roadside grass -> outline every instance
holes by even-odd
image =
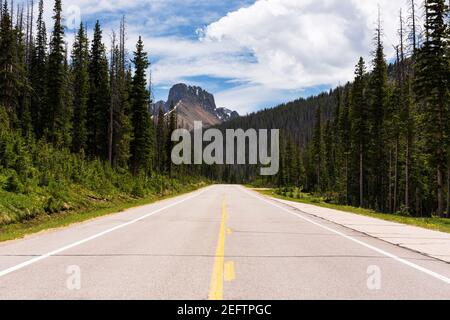
[[[424,228],[443,232],[450,233],[450,219],[446,219],[437,217],[426,218],[414,217],[398,214],[386,214],[367,209],[335,204],[325,202],[324,198],[305,193],[299,193],[294,196],[288,196],[277,194],[276,189],[266,188],[253,188],[253,190],[265,195],[284,200],[285,200],[313,205],[320,207],[338,210],[351,213],[380,219]]]
[[[201,182],[184,187],[182,190],[174,190],[169,193],[162,195],[151,194],[142,198],[135,198],[128,196],[122,195],[109,200],[103,200],[89,201],[84,208],[72,209],[51,214],[40,214],[35,217],[19,222],[4,225],[0,225],[0,242],[19,239],[32,234],[53,229],[62,228],[77,223],[85,222],[96,218],[124,211],[130,208],[146,205],[162,200],[188,193],[207,186],[207,182]]]

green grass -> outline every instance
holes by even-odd
[[[112,166],[98,158],[92,159],[85,156],[83,152],[76,154],[65,148],[55,148],[52,144],[23,137],[21,133],[9,129],[4,125],[0,125],[0,241],[20,238],[27,234],[68,225],[154,201],[195,189],[206,184],[205,179],[196,176],[184,175],[176,171],[173,178],[157,171],[142,170],[141,174],[133,175],[125,166]]]
[[[175,190],[162,196],[158,195],[151,195],[138,199],[124,196],[106,201],[97,200],[96,203],[91,200],[89,208],[69,210],[52,214],[40,214],[33,218],[25,220],[21,222],[17,222],[0,226],[0,242],[22,238],[27,235],[37,233],[46,230],[64,227],[76,223],[82,222],[103,216],[123,211],[130,208],[144,205],[193,191],[207,185],[201,181],[200,183],[190,185],[181,190]],[[4,198],[0,193],[0,199],[10,203],[16,201],[25,207],[29,207],[38,196],[28,197],[21,197],[17,195],[9,195],[10,198]]]
[[[348,212],[355,214],[376,218],[388,221],[411,225],[433,230],[450,233],[450,219],[446,219],[437,217],[425,218],[414,217],[397,214],[386,214],[367,209],[335,204],[325,202],[324,199],[310,194],[302,193],[299,194],[295,197],[281,195],[276,193],[274,189],[260,189],[256,188],[254,190],[266,195],[280,199],[285,200],[314,205],[317,206],[332,209]]]

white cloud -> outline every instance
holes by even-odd
[[[155,66],[155,81],[165,83],[188,76],[206,75],[216,77],[231,78],[245,85],[217,93],[219,103],[245,112],[262,104],[265,100],[278,94],[286,94],[286,90],[297,90],[322,85],[335,86],[353,79],[354,64],[361,55],[370,63],[379,2],[381,9],[383,23],[385,48],[388,58],[393,56],[393,46],[397,41],[398,15],[404,0],[381,0],[377,1],[357,0],[260,0],[250,6],[229,13],[224,17],[204,28],[201,33],[200,41],[180,41],[172,39],[157,40],[152,39],[148,42],[155,52],[164,55]],[[252,53],[252,58],[248,60],[248,52]],[[163,52],[169,47],[169,52]]]
[[[259,0],[248,6],[231,12],[220,18],[216,18],[212,3],[220,7],[220,0],[137,0],[133,1],[119,0],[104,0],[93,2],[89,0],[64,0],[64,7],[79,5],[84,18],[112,14],[117,18],[123,12],[128,14],[128,49],[133,51],[139,33],[143,36],[146,49],[155,62],[153,66],[153,80],[155,85],[166,86],[192,77],[205,76],[228,79],[237,83],[236,87],[215,93],[220,105],[235,108],[244,113],[270,101],[278,100],[291,92],[298,92],[306,88],[318,86],[332,86],[352,80],[354,67],[359,56],[365,57],[369,65],[377,14],[377,4],[381,5],[386,53],[389,58],[393,56],[392,46],[397,42],[398,15],[400,8],[406,6],[406,0]],[[202,28],[199,36],[174,35],[168,36],[163,33],[173,27],[196,24],[200,28],[204,22],[217,20]],[[106,44],[111,29],[118,27],[118,21],[109,18],[103,25]],[[171,10],[182,5],[192,10],[183,15]],[[52,1],[46,1],[46,12],[50,17]]]
[[[375,1],[359,0],[259,0],[252,6],[230,13],[225,17],[209,25],[204,31],[204,37],[213,43],[219,42],[226,46],[246,47],[253,51],[257,61],[257,66],[243,72],[243,78],[257,84],[261,84],[273,89],[296,89],[323,84],[335,85],[339,82],[350,80],[355,62],[359,56],[367,56],[370,51],[377,8]],[[384,18],[386,39],[395,39],[397,15],[402,1],[382,1],[382,5],[387,14]],[[387,42],[387,53],[391,53],[391,43]]]
[[[262,108],[270,108],[280,103],[289,101],[298,98],[300,93],[297,91],[284,90],[280,96],[281,90],[271,89],[261,85],[242,85],[237,87],[218,92],[215,96],[216,103],[221,106],[230,107],[236,110],[242,115],[244,115],[255,111],[255,106],[259,106]]]

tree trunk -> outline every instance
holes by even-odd
[[[321,178],[321,168],[320,170],[321,165],[320,163],[321,161],[319,157],[319,159],[317,169],[317,189],[320,193],[321,189],[321,181],[320,176]]]
[[[388,181],[389,189],[389,212],[391,213],[393,212],[393,208],[392,189],[392,148],[390,148],[389,155],[389,177]]]
[[[112,159],[113,153],[113,130],[113,105],[112,102],[110,106],[109,123],[109,132],[108,151],[108,159],[110,164],[113,165],[113,157]]]
[[[446,214],[447,218],[450,218],[450,165],[449,163],[447,170],[447,207]]]
[[[412,37],[413,51],[414,55],[416,52],[417,46],[416,39],[417,41],[416,34],[416,12],[415,14],[416,9],[414,0],[411,0],[411,11],[412,29]]]
[[[408,135],[406,146],[406,150],[405,169],[405,207],[408,212],[409,212],[409,174],[410,154],[410,143],[409,132]]]
[[[113,121],[114,119],[114,110],[116,90],[116,72],[115,74],[116,62],[115,50],[116,44],[116,36],[114,31],[112,36],[111,51],[111,57],[110,74],[110,78],[111,94],[110,98],[109,117],[108,140],[108,159],[111,166],[113,165],[113,147],[114,125]]]
[[[440,217],[444,217],[444,206],[443,187],[443,173],[442,166],[439,164],[437,168],[437,198],[438,206],[436,214]]]
[[[418,216],[422,216],[422,214],[420,204],[420,192],[419,188],[416,188],[415,205],[415,215]]]
[[[394,181],[394,194],[393,211],[394,213],[397,212],[398,188],[398,156],[399,144],[399,140],[397,136],[396,140],[395,153],[395,163],[394,174],[395,174]]]
[[[345,174],[346,192],[346,204],[349,205],[349,188],[348,169],[348,153],[346,153],[345,158]]]
[[[362,144],[360,147],[360,168],[359,186],[360,196],[360,207],[363,207],[364,202],[363,201],[363,164],[363,159]]]

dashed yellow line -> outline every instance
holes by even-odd
[[[224,270],[224,277],[225,281],[229,282],[235,280],[235,272],[234,263],[233,261],[229,261],[225,263]]]
[[[232,281],[236,279],[235,272],[235,267],[233,261],[227,261],[225,264],[225,242],[226,234],[230,235],[233,231],[231,229],[226,227],[227,214],[225,198],[222,203],[222,216],[217,245],[213,273],[211,279],[209,298],[211,300],[223,300],[223,291],[224,281]]]
[[[226,211],[226,204],[224,199],[222,205],[222,217],[215,257],[215,260],[213,272],[211,280],[209,296],[209,300],[223,300],[223,291],[224,269],[225,240]]]

